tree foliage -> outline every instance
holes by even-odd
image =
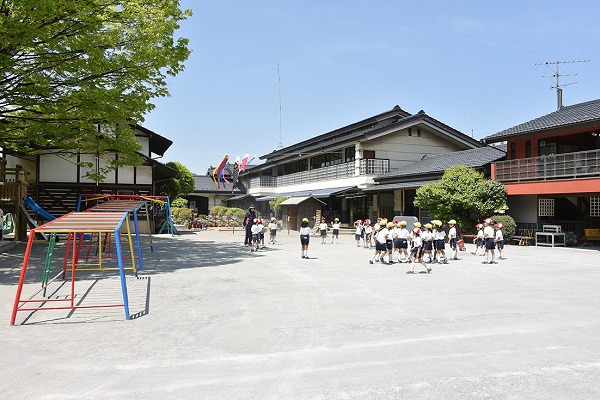
[[[165,165],[177,171],[177,177],[156,183],[156,188],[157,194],[166,195],[173,199],[177,198],[181,195],[193,192],[195,183],[195,179],[192,172],[180,162],[169,162]]]
[[[496,209],[506,208],[506,191],[503,185],[498,181],[487,179],[479,172],[463,165],[456,165],[446,170],[440,181],[423,186],[417,190],[414,204],[429,211],[432,217],[446,221],[453,218],[463,227],[471,227],[478,221],[493,214]]]
[[[34,154],[46,149],[57,149],[64,153],[88,153],[101,155],[107,152],[118,152],[118,160],[108,160],[111,169],[124,165],[139,165],[142,160],[136,152],[140,149],[130,124],[143,121],[143,116],[154,108],[151,98],[168,96],[166,77],[180,72],[190,52],[185,38],[174,39],[174,33],[179,27],[179,22],[191,15],[190,11],[180,9],[178,0],[0,0],[0,145],[29,154]]]

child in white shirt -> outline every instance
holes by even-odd
[[[447,222],[448,223],[450,227],[448,235],[448,242],[453,253],[452,254],[452,259],[457,260],[458,260],[457,253],[458,255],[457,242],[457,231],[455,226],[457,222],[453,219],[452,219]]]
[[[370,248],[372,243],[372,237],[373,229],[370,223],[370,219],[366,219],[364,222],[364,234],[365,232],[364,244],[365,248]]]
[[[271,221],[268,225],[269,233],[270,231],[270,236],[269,243],[271,244],[275,244],[277,231],[277,220],[274,216],[273,218],[272,216]]]
[[[302,221],[300,231],[300,238],[302,253],[302,259],[308,259],[308,248],[310,237],[311,232],[312,234],[312,230],[309,226],[308,218],[303,218]]]
[[[332,243],[331,241],[332,245],[335,237],[336,240],[336,243],[339,244],[339,235],[340,223],[339,218],[335,218],[333,222],[332,223]]]
[[[407,274],[413,274],[414,272],[415,263],[418,262],[426,269],[427,273],[431,273],[431,269],[423,262],[422,257],[422,247],[423,243],[421,237],[421,230],[418,228],[414,228],[412,234],[411,262],[411,270],[407,271]]]
[[[495,256],[495,234],[493,226],[493,221],[490,217],[484,221],[484,228],[483,232],[484,236],[485,252],[485,261],[481,262],[486,265],[488,262],[490,253],[491,253],[491,259],[489,263],[492,264],[498,263],[494,260]]]
[[[258,251],[258,249],[260,241],[260,233],[262,232],[263,228],[262,221],[258,218],[254,218],[254,223],[251,228],[252,236],[252,246],[251,251],[254,252]]]
[[[504,246],[503,231],[502,233],[503,224],[499,222],[496,226],[497,229],[495,235],[495,242],[499,252],[499,259],[505,259],[503,248],[504,250]]]
[[[326,242],[328,225],[327,224],[325,218],[322,218],[320,223],[319,226],[320,235],[322,240],[321,244],[325,244]]]
[[[356,229],[355,234],[355,238],[357,245],[357,247],[360,247],[360,243],[361,239],[362,238],[364,233],[363,230],[362,220],[358,220],[356,221],[355,221],[354,225]]]
[[[482,254],[480,255],[484,255],[485,252],[484,247],[484,241],[483,224],[477,224],[476,227],[478,229],[477,236],[475,240],[476,247],[475,252],[471,252],[473,253],[471,254],[478,255],[478,250],[480,249],[482,250]]]

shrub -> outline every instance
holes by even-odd
[[[496,223],[502,223],[504,227],[503,229],[503,235],[505,242],[509,241],[515,234],[516,228],[516,223],[514,219],[509,215],[495,215],[490,218]]]
[[[191,220],[192,218],[192,210],[187,208],[173,207],[175,208],[171,208],[171,210],[175,224],[181,224]]]
[[[223,215],[224,212],[227,207],[221,206],[215,206],[211,208],[209,214],[212,215]]]
[[[177,197],[171,201],[171,207],[179,208],[183,208],[187,207],[188,201],[185,199],[181,197]]]
[[[245,216],[245,212],[243,209],[237,208],[232,208],[234,207],[227,209],[226,214],[227,216],[236,217],[243,217]]]

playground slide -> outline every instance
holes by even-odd
[[[33,211],[44,219],[48,221],[50,221],[56,219],[56,217],[49,213],[45,210],[40,207],[30,196],[27,196],[24,203],[26,207],[33,210]]]
[[[33,220],[33,219],[27,210],[27,209],[22,203],[19,207],[21,212],[25,217],[30,228],[34,228],[38,226],[36,221]],[[48,240],[48,236],[43,233],[39,232],[37,233],[43,240]]]

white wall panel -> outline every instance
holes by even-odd
[[[136,183],[139,184],[152,184],[152,167],[150,166],[138,166],[136,169]]]
[[[119,169],[118,174],[118,183],[121,184],[133,184],[134,182],[134,167],[128,166]]]
[[[67,155],[62,155],[59,157],[53,154],[40,155],[40,173],[39,182],[77,182],[77,167],[76,163],[77,159],[76,157],[70,157]]]

